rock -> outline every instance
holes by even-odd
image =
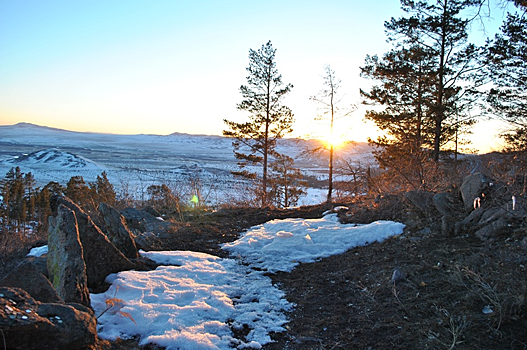
[[[456,196],[452,193],[446,192],[438,193],[433,196],[433,202],[436,209],[442,216],[455,216],[455,217],[459,216],[461,211],[459,206],[463,202],[456,198],[459,194]]]
[[[64,205],[60,204],[56,209],[55,215],[49,218],[48,239],[48,252],[47,265],[50,279],[60,298],[66,302],[79,303],[88,306],[90,305],[90,300],[87,282],[86,268],[83,256],[83,249],[79,237],[79,231],[75,213]]]
[[[50,200],[54,203],[52,207],[57,206],[57,203],[62,204],[74,211],[77,219],[80,241],[83,248],[83,256],[86,266],[86,273],[89,287],[96,287],[100,285],[109,274],[132,269],[134,268],[134,264],[127,258],[111,243],[107,237],[83,210],[66,197],[55,196]]]
[[[422,236],[427,236],[432,234],[432,230],[428,227],[424,228],[418,231],[417,234],[421,235]]]
[[[405,279],[406,279],[407,275],[406,273],[398,269],[395,269],[392,274],[391,280],[389,281],[395,285],[399,282]]]
[[[16,288],[0,287],[0,327],[7,349],[18,350],[33,350],[48,349],[52,350],[87,349],[93,349],[97,342],[96,321],[95,315],[90,308],[77,304],[41,303],[35,300],[23,290]]]
[[[484,210],[479,220],[478,225],[479,226],[484,226],[489,224],[500,219],[504,219],[508,221],[512,218],[512,214],[508,212],[505,208],[492,207]]]
[[[459,192],[457,190],[452,192],[448,192],[438,193],[433,196],[433,203],[436,210],[440,213],[441,217],[441,232],[445,235],[449,236],[455,234],[455,226],[456,222],[462,219],[462,214],[466,213],[463,209],[463,204],[461,200]]]
[[[527,236],[525,236],[522,240],[520,244],[526,249],[527,249]]]
[[[140,232],[135,235],[135,240],[136,246],[140,249],[147,251],[153,250],[157,250],[161,249],[162,245],[162,241],[155,233],[151,232]]]
[[[466,217],[460,221],[455,223],[455,235],[466,233],[472,233],[477,227],[481,218],[484,213],[484,208],[479,208],[474,210]]]
[[[509,228],[509,220],[505,217],[499,217],[498,219],[487,223],[484,225],[480,225],[480,228],[475,231],[474,235],[479,238],[483,240],[491,240],[505,233]]]
[[[155,217],[161,217],[162,215],[159,211],[150,206],[145,206],[147,207],[142,208],[142,211],[146,212],[150,214]]]
[[[48,247],[46,243],[46,254],[41,256],[29,256],[29,255],[24,258],[24,262],[25,261],[32,264],[37,270],[49,279],[49,276],[47,268],[47,251]]]
[[[79,304],[61,304],[43,303],[38,305],[37,314],[48,319],[55,318],[52,322],[56,324],[62,338],[61,341],[67,344],[69,349],[78,348],[73,346],[81,347],[83,344],[87,345],[92,344],[96,341],[97,335],[97,329],[96,331],[97,321],[95,315],[92,309]]]
[[[126,224],[125,218],[115,209],[105,203],[100,203],[98,210],[102,217],[105,225],[107,238],[127,257],[131,259],[139,257],[138,252],[132,234]]]
[[[169,234],[177,229],[177,225],[173,223],[167,221],[159,220],[158,218],[147,212],[133,208],[126,208],[120,213],[123,215],[130,230],[132,230],[134,234],[145,232],[151,232],[155,233],[158,237],[163,238],[168,236]]]
[[[20,288],[27,292],[36,300],[43,302],[53,303],[61,301],[60,297],[46,276],[41,272],[41,268],[39,265],[40,259],[30,257],[25,259],[0,281],[0,286]]]
[[[477,237],[483,240],[488,240],[496,238],[510,231],[515,227],[520,226],[525,220],[526,213],[522,210],[512,211],[508,209],[508,203],[504,203],[501,207],[497,207],[479,208],[473,211],[464,219],[456,224],[456,232],[461,233],[472,233]]]
[[[469,212],[475,209],[474,206],[475,201],[478,197],[482,200],[492,181],[487,177],[481,173],[475,173],[471,175],[466,177],[465,177],[462,184],[460,188],[461,195],[463,202],[465,211]]]
[[[409,191],[405,193],[405,198],[408,200],[416,207],[424,213],[431,214],[435,209],[433,201],[434,193],[427,191]]]

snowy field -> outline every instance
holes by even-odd
[[[175,134],[165,136],[155,135],[123,135],[74,132],[22,123],[9,126],[0,126],[0,176],[4,176],[13,167],[19,166],[24,173],[32,172],[37,182],[37,186],[43,186],[52,181],[65,185],[72,176],[81,175],[86,182],[93,182],[104,170],[119,194],[125,193],[141,200],[148,186],[154,184],[165,184],[174,188],[188,186],[191,181],[198,181],[209,205],[220,202],[226,197],[226,192],[234,192],[240,183],[231,174],[231,170],[238,170],[237,161],[234,156],[230,139],[218,136]],[[307,175],[321,179],[327,176],[327,156],[305,156],[306,149],[316,147],[317,141],[290,139],[284,139],[279,142],[278,151],[295,159],[295,166],[299,168]],[[337,158],[350,160],[364,164],[372,161],[371,150],[366,144],[346,146],[338,151]],[[318,204],[325,199],[322,191],[310,188],[308,195],[300,201],[299,205]]]
[[[142,345],[152,343],[171,349],[257,349],[271,341],[269,333],[285,331],[286,315],[294,306],[287,301],[283,292],[273,285],[270,278],[264,275],[268,272],[290,271],[300,262],[312,262],[341,252],[403,233],[404,224],[382,221],[366,225],[341,225],[335,214],[329,214],[320,219],[294,219],[276,220],[251,228],[236,241],[222,246],[231,253],[232,258],[224,259],[207,254],[185,251],[140,252],[145,256],[163,265],[152,271],[144,272],[128,271],[110,275],[106,280],[112,284],[106,293],[91,295],[92,306],[98,316],[98,331],[101,338],[109,339],[139,337]],[[245,340],[236,338],[231,330],[247,328],[251,329]],[[114,306],[108,309],[107,300],[117,300]]]

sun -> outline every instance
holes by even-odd
[[[346,141],[345,135],[338,135],[340,134],[333,132],[335,133],[329,133],[322,137],[321,136],[321,140],[325,143],[324,144],[329,150],[332,146],[334,150],[335,149],[340,147],[343,146]]]

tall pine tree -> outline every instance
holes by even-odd
[[[386,135],[377,139],[377,144],[384,146],[394,145],[407,149],[410,154],[420,151],[424,147],[433,148],[433,102],[435,82],[435,75],[433,55],[428,49],[416,44],[408,48],[395,49],[385,54],[380,58],[376,56],[366,56],[365,64],[361,69],[361,76],[377,81],[379,84],[372,87],[370,91],[360,90],[365,104],[383,106],[381,110],[374,109],[367,111],[366,118],[374,122]]]
[[[434,132],[433,104],[435,75],[433,55],[430,50],[417,44],[405,48],[398,48],[384,54],[382,58],[367,56],[364,65],[361,69],[361,76],[374,80],[379,83],[373,86],[370,91],[360,90],[365,104],[382,106],[382,109],[376,109],[368,110],[365,117],[375,123],[385,134],[369,142],[378,146],[375,156],[380,166],[387,171],[392,183],[400,182],[405,184],[403,188],[419,189],[426,186],[425,164],[430,156],[429,150],[433,148]]]
[[[485,0],[435,0],[423,1],[401,0],[401,9],[409,15],[398,19],[392,18],[385,26],[389,40],[400,45],[409,45],[420,47],[430,58],[433,64],[430,68],[434,78],[432,85],[433,137],[432,158],[438,162],[441,147],[459,131],[460,119],[470,124],[472,120],[463,113],[472,101],[469,97],[467,83],[474,71],[481,68],[477,65],[480,49],[467,41],[471,22],[477,17],[468,13],[473,9],[477,11],[483,4]]]
[[[527,152],[527,18],[523,15],[516,13],[509,13],[501,29],[501,33],[497,34],[488,49],[487,60],[487,75],[493,83],[493,87],[487,94],[487,99],[492,113],[511,125],[511,129],[502,135],[507,143],[509,150]]]
[[[282,77],[277,71],[275,58],[276,50],[269,41],[258,50],[249,49],[249,63],[247,81],[247,85],[243,85],[239,88],[244,100],[237,105],[238,110],[249,112],[249,121],[244,123],[224,120],[229,129],[223,131],[223,135],[234,139],[233,144],[235,156],[239,161],[238,165],[242,168],[248,165],[262,165],[261,189],[259,195],[262,207],[268,206],[268,170],[270,157],[277,155],[276,148],[277,140],[292,131],[293,117],[292,111],[286,106],[282,104],[283,99],[291,90],[294,85],[282,83]],[[253,179],[257,178],[257,174],[244,169],[233,174]]]

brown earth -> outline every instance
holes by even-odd
[[[366,246],[352,249],[343,254],[323,259],[315,263],[301,264],[290,273],[279,273],[270,275],[275,284],[285,291],[288,300],[297,305],[290,314],[286,332],[273,335],[274,343],[266,344],[265,349],[527,349],[527,242],[525,228],[493,242],[484,242],[472,236],[445,237],[438,232],[439,225],[429,220],[424,224],[406,217],[403,221],[408,225],[402,236]],[[268,210],[246,209],[232,210],[191,218],[189,223],[180,227],[171,242],[166,242],[168,249],[200,251],[226,257],[218,244],[236,239],[242,230],[275,218],[297,217],[310,218],[320,217],[326,207],[320,206],[291,210]],[[113,342],[112,349],[140,349],[135,340]],[[402,275],[395,283],[392,279],[395,270]],[[159,349],[150,345],[142,349]]]

